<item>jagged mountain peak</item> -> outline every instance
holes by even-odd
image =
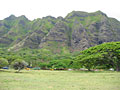
[[[68,14],[65,18],[61,17],[57,17],[57,18],[50,16],[48,16],[41,18],[36,19],[32,21],[28,20],[24,15],[18,17],[14,16],[11,16],[7,18],[4,20],[0,21],[0,47],[5,47],[3,46],[9,47],[9,50],[18,50],[22,48],[41,49],[48,49],[54,52],[68,51],[72,51],[71,52],[83,50],[92,46],[93,46],[106,42],[116,41],[120,41],[120,22],[117,20],[113,18],[109,18],[106,14],[101,11],[98,11],[90,13],[81,11],[72,11],[72,12]]]
[[[15,19],[18,20],[28,20],[28,18],[24,15],[23,15],[16,17],[16,16],[12,14],[8,17],[4,19],[7,21],[14,21]]]
[[[98,15],[102,15],[107,16],[106,14],[99,10],[98,11],[90,13],[82,11],[73,11],[66,16],[65,18],[68,19],[75,17],[83,17],[84,18],[85,17]]]
[[[99,10],[95,12],[93,12],[93,14],[106,16],[107,18],[107,15],[103,12]]]
[[[88,15],[88,13],[87,12],[79,11],[72,11],[72,12],[68,14],[65,18],[69,18],[76,17],[87,17]]]
[[[57,19],[55,17],[48,15],[50,16],[43,17],[42,19]]]
[[[7,20],[12,20],[16,19],[16,16],[12,14],[8,17],[4,19]]]
[[[23,20],[28,20],[28,18],[24,15],[22,15],[18,17],[18,19]]]

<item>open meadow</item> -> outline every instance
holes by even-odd
[[[15,73],[15,70],[0,70],[0,90],[120,90],[120,72],[105,71],[97,72],[73,71],[59,71],[41,70],[31,70],[29,71],[23,70],[19,73]]]

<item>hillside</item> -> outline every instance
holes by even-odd
[[[113,18],[108,17],[106,14],[100,11],[98,11],[91,13],[84,12],[78,11],[73,11],[70,13],[65,17],[59,17],[57,18],[50,16],[45,17],[36,19],[32,21],[29,20],[23,15],[19,17],[12,15],[0,21],[0,47],[5,47],[9,49],[7,50],[12,50],[16,51],[22,49],[22,48],[39,49],[46,49],[52,51],[53,53],[57,53],[64,52],[64,53],[69,52],[73,52],[83,50],[89,48],[89,47],[104,43],[105,42],[120,41],[120,22],[117,20]]]

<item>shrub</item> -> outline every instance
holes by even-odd
[[[16,70],[18,70],[18,73],[22,68],[23,70],[25,66],[26,67],[28,64],[23,60],[19,59],[16,60],[12,62],[12,67]]]
[[[49,63],[49,67],[52,67],[50,68],[61,70],[67,68],[67,65],[61,61],[59,60],[54,60]]]
[[[42,68],[40,69],[47,69],[48,68],[48,64],[46,63],[41,63],[38,65]]]

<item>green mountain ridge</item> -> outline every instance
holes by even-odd
[[[107,42],[120,41],[120,22],[114,18],[110,18],[104,13],[100,11],[98,11],[91,13],[84,12],[78,11],[72,11],[72,12],[68,14],[65,18],[61,17],[56,18],[51,16],[48,16],[41,18],[36,19],[32,21],[28,20],[24,15],[17,17],[13,15],[10,16],[0,21],[0,46],[1,48],[4,47],[8,48],[8,50],[17,51],[23,48],[38,49],[44,49],[49,50],[54,53],[58,53],[62,52],[66,53],[67,52],[73,52],[83,50],[93,46],[101,44],[105,42]]]

